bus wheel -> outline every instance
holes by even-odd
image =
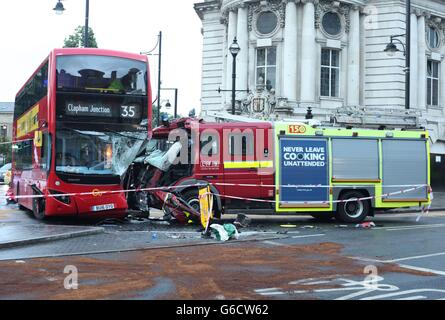
[[[338,204],[337,211],[335,215],[336,220],[346,223],[359,223],[366,219],[370,212],[370,208],[371,208],[369,200],[357,200],[366,196],[358,191],[350,191],[343,194],[340,198],[340,200],[345,201]]]
[[[45,204],[43,199],[38,198],[34,198],[33,201],[33,213],[35,218],[39,220],[43,220],[46,218],[45,211]]]
[[[333,215],[331,212],[326,212],[328,213],[312,213],[311,216],[315,219],[322,222],[328,222],[332,220],[334,216]]]
[[[191,207],[195,210],[195,211],[200,212],[200,207],[199,194],[197,190],[192,189],[187,191],[182,194],[182,199]]]

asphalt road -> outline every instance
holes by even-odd
[[[251,241],[217,243],[200,238],[194,226],[171,226],[151,221],[131,221],[124,224],[105,224],[106,233],[102,234],[0,250],[0,277],[0,299],[263,299],[356,299],[375,300],[380,299],[405,300],[445,299],[445,246],[442,239],[445,229],[445,212],[436,212],[423,216],[418,223],[415,214],[391,215],[378,216],[372,219],[378,227],[370,229],[357,228],[353,225],[341,225],[335,222],[321,223],[307,217],[254,217],[251,227],[241,230],[244,235],[254,235]],[[0,206],[0,224],[41,224],[14,207]],[[153,247],[152,233],[176,236],[169,238],[176,246]],[[48,223],[86,224],[75,220],[64,221],[56,220]],[[283,228],[282,224],[294,224],[295,228]],[[43,257],[53,254],[51,258],[26,258],[30,256]],[[233,217],[228,217],[227,222],[233,221]],[[185,246],[177,247],[183,241]]]

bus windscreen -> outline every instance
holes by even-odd
[[[134,95],[147,95],[147,67],[145,62],[123,58],[105,56],[83,55],[68,55],[57,57],[57,90],[67,92],[81,92],[100,93]]]

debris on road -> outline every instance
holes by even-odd
[[[300,228],[305,229],[316,229],[317,227],[310,225],[305,225],[307,226],[303,226]]]
[[[251,221],[251,219],[247,216],[243,214],[238,214],[236,219],[234,223],[233,223],[236,227],[241,228],[246,228],[250,225]]]
[[[358,224],[357,223],[356,228],[368,229],[376,227],[375,223],[373,222],[363,222],[365,223]]]
[[[281,228],[297,228],[297,225],[289,224],[285,224],[287,225],[280,225]]]
[[[239,235],[238,231],[235,226],[236,225],[230,224],[225,224],[221,226],[221,225],[217,224],[213,224],[209,226],[211,227],[210,228],[214,230],[216,238],[219,241],[225,242],[233,238],[234,239],[239,239]]]

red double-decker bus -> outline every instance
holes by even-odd
[[[148,61],[146,56],[101,49],[77,48],[53,50],[17,94],[14,113],[12,178],[10,190],[12,197],[22,209],[32,210],[36,218],[41,219],[50,216],[68,216],[77,215],[109,217],[126,216],[127,202],[121,186],[121,179],[129,166],[146,142],[151,130],[152,111]]]

